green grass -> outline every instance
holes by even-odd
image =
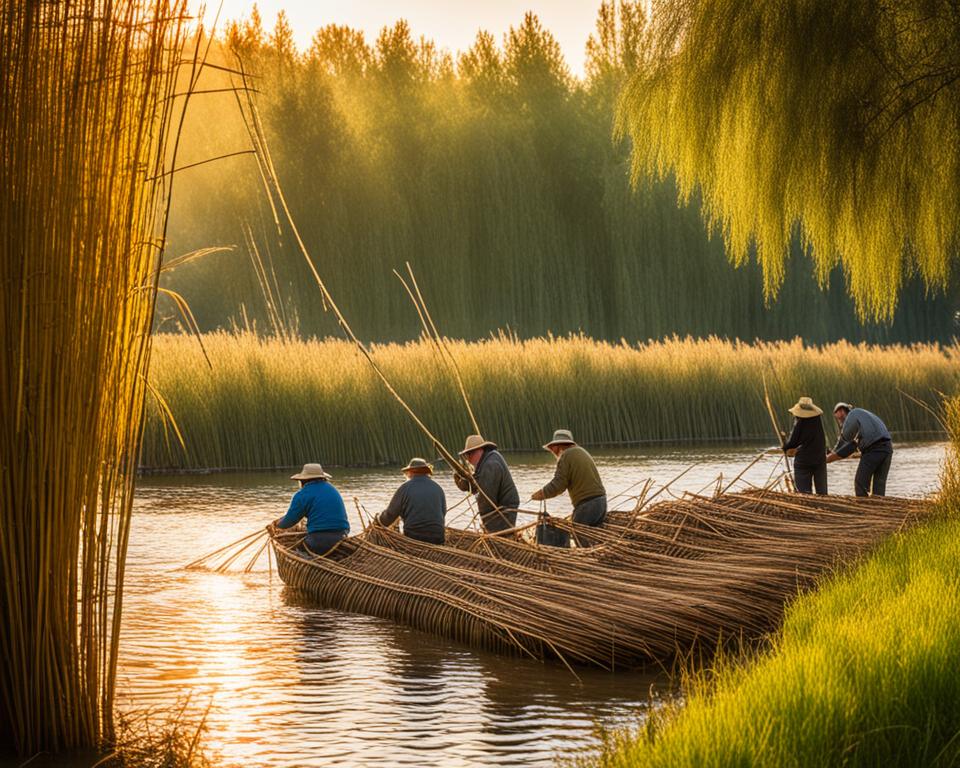
[[[784,625],[767,648],[745,664],[720,662],[713,670],[698,673],[689,685],[685,702],[663,712],[635,734],[619,733],[609,737],[601,754],[582,761],[585,766],[903,766],[956,765],[960,758],[960,497],[957,493],[957,457],[945,468],[939,520],[891,539],[860,564],[832,577],[816,592],[800,597],[787,611]],[[957,423],[957,402],[951,408],[952,423]]]
[[[845,399],[876,411],[895,432],[926,433],[939,427],[935,419],[899,394],[897,388],[933,403],[937,391],[955,392],[960,381],[956,347],[837,345],[806,347],[798,341],[745,344],[716,340],[675,339],[636,345],[602,343],[582,337],[521,340],[503,337],[476,343],[450,342],[483,432],[507,450],[538,449],[556,427],[568,427],[587,445],[641,444],[658,441],[761,438],[773,442],[772,430],[762,397],[764,376],[784,427],[790,422],[786,410],[801,395],[809,395],[828,410],[836,400]],[[397,463],[433,450],[350,344],[337,340],[283,341],[221,333],[204,338],[213,368],[207,366],[195,338],[163,335],[156,338],[150,379],[169,405],[186,441],[185,452],[165,430],[156,402],[150,409],[141,462],[146,467],[200,468],[296,466],[310,459],[333,465]],[[397,389],[448,447],[460,446],[471,427],[455,384],[428,343],[374,345],[373,354]],[[827,414],[825,427],[832,436],[833,422]]]

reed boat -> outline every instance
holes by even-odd
[[[860,554],[883,538],[915,523],[931,511],[931,501],[895,498],[818,497],[763,490],[705,496],[689,495],[629,511],[611,511],[601,528],[585,528],[561,521],[575,538],[586,533],[596,546],[564,549],[542,546],[526,539],[448,528],[446,545],[439,546],[408,539],[395,530],[377,525],[346,539],[329,555],[317,558],[300,549],[303,531],[271,531],[271,544],[282,581],[323,607],[377,616],[485,650],[608,668],[633,667],[663,661],[697,646],[713,646],[723,637],[755,637],[776,627],[787,601],[830,569]]]

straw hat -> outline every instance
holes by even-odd
[[[485,440],[479,434],[468,435],[465,441],[465,448],[457,454],[463,456],[473,451],[482,448],[489,447],[496,449],[497,445],[491,441]]]
[[[553,438],[543,446],[545,449],[549,450],[551,446],[558,445],[574,445],[576,444],[572,436],[571,431],[564,429],[557,429],[554,433]]]
[[[798,418],[807,418],[820,415],[823,413],[822,409],[815,405],[810,397],[804,396],[799,398],[798,402],[788,410],[791,414]]]
[[[291,479],[297,480],[320,479],[328,479],[332,478],[329,474],[325,473],[320,463],[306,463],[301,472],[291,476]]]
[[[410,471],[420,473],[432,474],[433,468],[424,458],[416,457],[410,460],[407,466],[400,471],[406,472]]]
[[[840,401],[841,402],[836,403],[833,409],[833,413],[842,408],[846,409],[847,411],[851,411],[855,408],[852,404]]]

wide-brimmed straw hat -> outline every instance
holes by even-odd
[[[320,479],[331,479],[330,475],[324,472],[321,464],[317,463],[306,463],[301,472],[291,476],[291,479],[297,480]]]
[[[573,438],[571,431],[564,429],[557,429],[554,433],[553,438],[542,447],[549,450],[551,446],[558,445],[576,445],[575,441]]]
[[[497,445],[491,441],[485,440],[481,435],[473,434],[466,437],[464,449],[457,454],[463,456],[475,450],[487,447],[496,449]]]
[[[402,469],[403,472],[411,471],[416,472],[425,472],[432,475],[433,468],[432,465],[422,458],[418,457],[414,457],[409,462],[407,466]]]
[[[855,408],[852,404],[840,401],[836,403],[834,407],[832,412],[834,413],[838,410],[842,408],[846,409],[847,411],[851,411]]]
[[[802,396],[794,406],[789,409],[789,412],[797,418],[807,418],[821,415],[823,413],[822,409],[815,405],[810,397]]]

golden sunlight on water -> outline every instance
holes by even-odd
[[[545,765],[597,741],[596,726],[629,725],[642,716],[652,684],[669,694],[665,680],[653,674],[580,671],[580,682],[562,667],[478,652],[372,617],[344,614],[317,608],[284,587],[263,556],[249,574],[183,571],[185,563],[255,530],[283,513],[295,487],[284,472],[271,474],[144,478],[139,482],[128,563],[119,685],[121,706],[166,708],[188,699],[189,712],[208,714],[205,745],[226,766],[408,765],[412,766]],[[612,497],[649,477],[662,484],[695,462],[701,462],[677,484],[677,490],[702,490],[721,472],[731,479],[756,455],[755,447],[648,451],[634,455],[598,451],[598,463]],[[891,494],[918,495],[935,490],[943,443],[897,447],[888,487]],[[401,478],[396,469],[334,470],[334,480],[346,499],[354,531],[360,528],[350,497],[358,496],[370,512],[383,508]],[[549,478],[552,459],[546,454],[508,456],[523,499]],[[830,465],[831,491],[851,492],[855,461]],[[751,482],[764,483],[774,469],[773,460],[763,460],[746,475]],[[450,505],[463,496],[441,475]],[[550,512],[563,515],[570,507],[554,500]],[[467,525],[470,513],[459,516],[459,525]]]

